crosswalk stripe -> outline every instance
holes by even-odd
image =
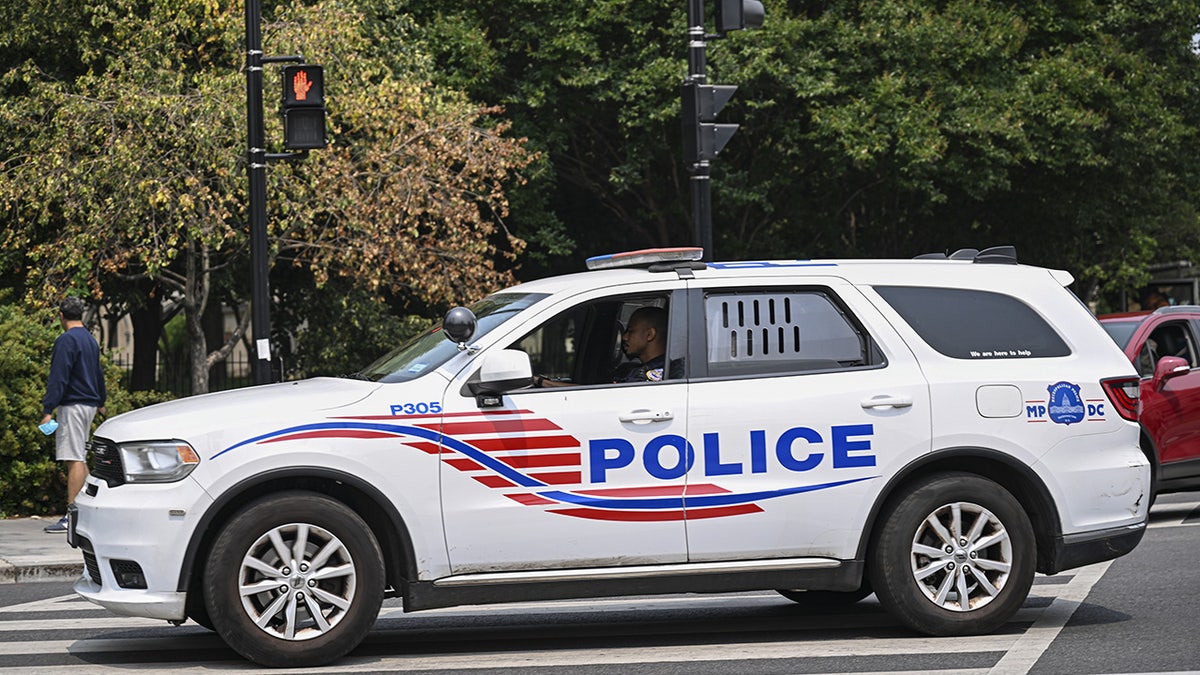
[[[602,662],[606,665],[665,662],[758,660],[872,656],[922,656],[930,653],[1001,652],[1010,648],[1016,639],[1012,634],[952,638],[920,638],[805,640],[768,643],[757,642],[584,649],[523,650],[507,652],[459,653],[440,655],[346,657],[332,669],[336,672],[354,672],[390,670],[445,670],[478,667],[483,663],[495,669],[580,666]],[[171,638],[148,638],[0,643],[0,656],[53,653],[85,654],[184,650],[189,653],[226,648],[216,636],[201,635]],[[248,667],[231,671],[262,673],[260,669]],[[172,672],[192,672],[188,667]]]
[[[992,672],[1007,675],[1026,675],[1058,635],[1095,584],[1099,581],[1112,563],[1108,561],[1083,567],[1076,570],[1071,581],[1059,591],[1050,606],[1044,610],[1033,626],[1026,630],[993,668]]]
[[[112,628],[151,627],[161,627],[169,625],[165,620],[140,617],[123,617],[110,615],[105,617],[95,618],[44,619],[0,621],[0,633],[11,631],[34,631],[103,629]]]
[[[108,611],[102,607],[87,601],[72,592],[71,594],[13,605],[0,607],[0,614],[26,612],[69,611]]]
[[[176,649],[222,649],[224,645],[214,633],[197,633],[194,626],[188,634],[130,638],[91,638],[67,640],[14,641],[0,642],[0,656],[33,655],[68,652],[74,654],[121,651],[162,651]],[[1017,638],[1011,635],[954,638],[845,639],[822,641],[806,641],[797,630],[798,640],[779,644],[796,645],[804,648],[806,657],[810,649],[820,650],[822,655],[844,656],[851,654],[873,655],[898,653],[900,649],[922,653],[924,649],[967,651],[996,651],[1008,649]],[[0,622],[0,633],[14,631],[78,630],[153,626],[167,627],[159,620],[112,617],[105,619],[77,619],[12,621]],[[1033,622],[1043,610],[1023,607],[1013,620],[1018,623]],[[877,622],[862,620],[870,617],[840,617],[845,619],[843,628],[868,628]],[[719,645],[687,647],[723,649],[734,643],[723,643]],[[823,620],[822,630],[840,628]],[[895,621],[885,620],[877,625],[893,625]],[[655,651],[662,648],[646,648]]]
[[[1160,501],[1152,508],[1148,528],[1159,528],[1200,525],[1200,501],[1178,502],[1164,502]]]
[[[997,653],[1001,657],[994,667],[937,671],[937,675],[985,675],[989,673],[1026,673],[1053,641],[1110,563],[1102,563],[1051,578],[1039,577],[1030,598],[1051,598],[1050,606],[1023,607],[1011,621],[1029,627],[1009,634],[947,638],[926,637],[805,639],[805,628],[788,628],[794,639],[769,642],[738,642],[746,634],[731,632],[720,643],[560,649],[553,647],[567,642],[560,638],[549,648],[442,654],[387,654],[388,634],[405,632],[402,607],[384,607],[375,628],[364,643],[373,655],[341,660],[328,671],[334,673],[404,670],[439,671],[485,667],[494,669],[567,668],[602,663],[608,665],[665,663],[751,661],[888,656],[917,658],[932,654]],[[0,635],[24,630],[54,638],[53,631],[98,631],[133,628],[157,628],[155,632],[127,638],[100,637],[92,638],[0,641],[0,662],[22,656],[71,655],[86,659],[87,655],[139,653],[151,655],[138,659],[138,668],[153,668],[155,663],[179,673],[208,673],[232,653],[216,634],[187,627],[176,631],[160,620],[109,615],[50,619],[23,619],[15,617],[28,612],[77,612],[95,607],[70,594],[0,608]],[[490,613],[541,615],[585,610],[591,612],[701,608],[705,606],[790,604],[773,593],[728,596],[688,595],[639,598],[620,598],[444,608],[414,615],[473,616]],[[801,615],[796,618],[818,621],[822,630],[860,630],[897,625],[886,613],[868,611],[862,614],[817,616]],[[82,663],[74,665],[0,668],[0,675],[76,673],[86,666],[89,673],[125,671],[129,664]],[[221,663],[219,670],[232,673],[262,673],[250,663]],[[457,640],[459,635],[451,629],[440,639]],[[905,675],[897,670],[885,675]]]

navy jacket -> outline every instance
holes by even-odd
[[[78,404],[100,407],[105,405],[107,392],[99,357],[99,347],[91,333],[82,327],[73,327],[60,335],[55,341],[52,352],[50,372],[43,404],[43,414],[51,414],[59,405]]]

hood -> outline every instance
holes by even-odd
[[[195,396],[149,406],[114,417],[101,424],[94,435],[116,441],[137,440],[161,440],[179,438],[185,432],[192,437],[223,429],[261,422],[282,416],[294,416],[309,412],[336,409],[362,400],[380,387],[380,383],[358,380],[334,378],[316,378],[299,381],[250,387]]]

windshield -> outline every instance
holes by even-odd
[[[1139,321],[1102,321],[1101,325],[1118,346],[1124,349],[1133,335],[1140,323]]]
[[[389,383],[413,380],[424,373],[438,368],[458,352],[458,346],[445,337],[442,327],[438,325],[384,356],[361,371],[358,375],[369,380]],[[477,319],[477,328],[471,340],[476,340],[519,312],[547,296],[543,294],[503,293],[489,296],[470,306]]]

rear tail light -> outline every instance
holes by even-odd
[[[1138,377],[1120,377],[1101,380],[1101,384],[1108,398],[1116,412],[1123,418],[1130,421],[1138,421],[1140,394],[1140,382]]]

